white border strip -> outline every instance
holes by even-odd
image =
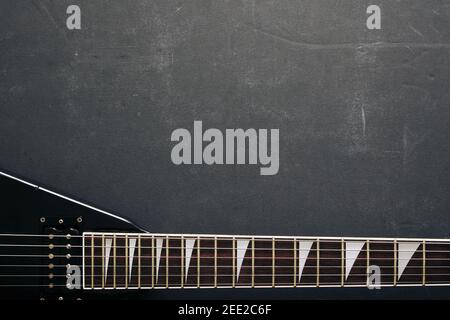
[[[143,287],[127,287],[129,288],[121,287],[103,287],[105,288],[98,287],[90,288],[86,288],[86,290],[138,290],[163,289],[166,290],[177,289],[243,289],[274,289],[272,285],[268,285],[260,286],[256,285],[253,287],[248,285],[242,286],[219,286],[215,287],[210,285],[211,286],[202,286],[200,287],[192,285],[193,286],[173,286],[165,287],[167,286]],[[280,288],[289,288],[294,289],[299,288],[342,288],[368,288],[367,284],[358,284],[352,285],[350,284],[342,286],[340,284],[334,285],[321,285],[317,287],[317,285],[297,285],[298,286],[290,285],[276,285],[275,289]],[[446,284],[442,283],[436,284],[428,284],[424,285],[420,284],[398,284],[395,286],[391,284],[382,284],[378,287],[384,288],[407,287],[446,287],[450,286],[450,283]]]
[[[315,237],[309,236],[278,236],[256,235],[231,235],[209,234],[182,234],[160,233],[148,233],[142,232],[141,235],[149,235],[160,237],[182,237],[180,236],[189,237],[201,237],[234,238],[232,237],[241,238],[250,238],[271,239],[274,237],[278,239],[285,239],[292,240],[295,238],[299,240],[308,239],[317,240],[318,238],[316,235]],[[449,242],[450,244],[450,239],[446,238],[393,238],[371,237],[318,237],[322,240],[356,240],[391,241],[395,240],[400,241],[419,241],[442,242]],[[98,232],[86,232],[82,234],[97,235],[115,235],[119,236],[132,235],[136,235],[136,233],[132,233]]]

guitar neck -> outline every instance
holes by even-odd
[[[83,233],[83,288],[88,289],[113,289],[202,288],[288,287],[335,287],[396,286],[429,286],[450,285],[450,240],[444,239],[337,238],[242,236],[210,235],[193,235],[118,233]]]

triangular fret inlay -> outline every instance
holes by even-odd
[[[412,257],[417,250],[420,245],[420,242],[401,242],[399,243],[398,244],[398,269],[397,280],[399,280]]]
[[[298,280],[300,281],[306,262],[306,261],[311,249],[314,242],[312,241],[299,241],[299,271]]]
[[[348,279],[349,276],[352,268],[365,243],[364,241],[347,241],[346,243],[345,260],[345,279]]]

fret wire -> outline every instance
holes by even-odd
[[[217,287],[217,237],[215,237],[214,242],[214,287]]]
[[[293,264],[294,262],[294,279],[293,277],[294,288],[297,287],[297,241],[294,237],[294,250],[293,255],[294,253],[294,259]]]
[[[184,254],[185,249],[184,248],[184,244],[185,240],[183,235],[181,238],[181,259],[180,263],[181,267],[181,287],[184,288],[184,270],[185,266],[183,265],[185,264],[184,259]]]
[[[138,288],[141,288],[141,237],[139,233],[138,238]]]
[[[232,242],[232,286],[234,289],[235,285],[235,267],[236,269],[235,263],[236,265],[235,256],[235,238],[233,235]]]
[[[169,238],[170,237],[166,236],[166,288],[170,287],[169,286]]]
[[[394,240],[394,274],[393,285],[396,286],[397,282],[397,240]]]
[[[316,273],[317,271],[316,286],[319,287],[320,285],[320,241],[321,240],[317,239],[316,256],[317,254],[316,264],[317,262],[317,268]]]
[[[93,268],[94,262],[94,235],[92,235],[91,238],[91,288],[94,288],[94,266]]]
[[[86,240],[84,234],[82,240],[83,250],[83,259],[82,257],[83,264],[82,268],[83,272],[83,279],[82,277],[83,284],[83,288],[87,288],[86,283],[86,249],[85,244],[86,246]]]
[[[151,262],[151,270],[152,288],[156,287],[155,286],[155,278],[154,280],[155,274],[155,247],[155,238],[152,234],[152,244],[151,249],[152,253]]]
[[[344,279],[345,281],[344,275],[344,271],[345,265],[344,267],[345,257],[345,250],[344,245],[345,247],[345,243],[344,239],[341,239],[341,287],[345,286],[344,285]]]
[[[197,286],[199,289],[200,285],[200,237],[197,237]]]
[[[422,259],[423,261],[422,266],[423,264],[422,285],[424,286],[426,282],[426,245],[424,240],[422,243]]]
[[[370,266],[370,240],[367,240],[366,243],[366,284],[369,288],[370,283],[369,282],[369,274],[368,274]]]
[[[128,270],[129,268],[128,258],[129,253],[128,242],[128,235],[125,235],[125,288],[128,288],[128,275],[127,277],[129,270]]]
[[[254,238],[252,238],[252,287],[256,286],[255,285],[255,247]]]
[[[275,237],[273,237],[272,240],[272,287],[275,287],[275,255]]]
[[[116,288],[116,261],[117,257],[116,248],[117,241],[116,240],[116,236],[114,233],[113,240],[113,257],[114,255],[113,263],[113,287]]]
[[[102,266],[102,288],[104,288],[105,284],[105,279],[106,275],[104,275],[104,267],[105,253],[105,249],[104,245],[105,237],[103,233],[102,235]]]

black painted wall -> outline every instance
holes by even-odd
[[[373,1],[359,0],[247,0],[194,1],[116,0],[3,0],[0,4],[0,167],[129,218],[144,228],[154,232],[350,236],[448,237],[450,228],[450,139],[450,3],[444,0]],[[205,128],[280,128],[280,172],[274,176],[259,176],[259,166],[174,166],[170,160],[172,130],[183,127],[191,130],[194,120],[202,120]],[[382,30],[366,30],[366,7],[371,4],[380,5],[382,12]],[[77,3],[82,9],[82,30],[66,29],[66,7]],[[417,296],[432,297],[439,291],[421,290]],[[306,294],[290,291],[285,296],[294,297]],[[342,290],[346,296],[356,295]]]

